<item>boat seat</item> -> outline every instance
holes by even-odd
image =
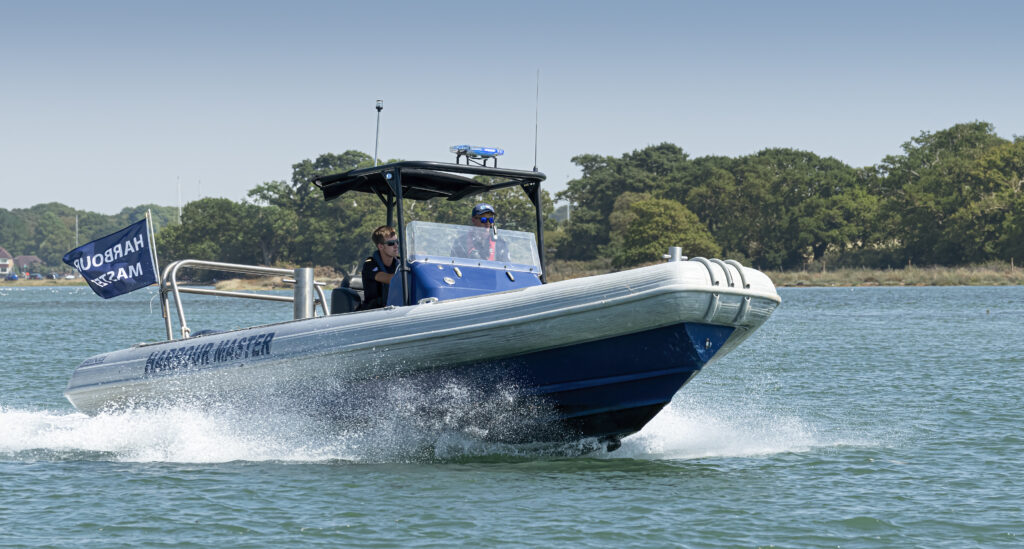
[[[331,298],[330,311],[331,315],[348,313],[356,310],[362,301],[362,297],[360,293],[352,288],[343,287],[333,289],[331,293]]]

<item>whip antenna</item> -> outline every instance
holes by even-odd
[[[536,84],[535,111],[535,151],[533,171],[538,171],[537,162],[538,137],[539,115],[539,69],[537,69]]]

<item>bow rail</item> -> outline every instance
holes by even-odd
[[[166,266],[161,277],[160,286],[162,315],[165,321],[168,341],[175,339],[170,315],[169,295],[173,295],[182,339],[189,339],[191,331],[187,324],[180,294],[183,293],[284,302],[294,302],[293,319],[312,318],[316,316],[316,306],[320,305],[325,317],[328,313],[326,297],[322,288],[326,283],[314,281],[312,268],[300,268],[290,269],[218,262],[192,259],[184,259],[172,263]],[[246,274],[292,277],[282,279],[283,282],[295,284],[293,296],[258,293],[251,293],[203,288],[181,287],[177,280],[177,272],[183,268],[201,269]]]

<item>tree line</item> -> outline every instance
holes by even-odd
[[[812,265],[890,267],[912,264],[954,265],[1024,257],[1024,138],[1005,139],[996,135],[991,124],[977,120],[934,132],[924,132],[903,144],[901,154],[888,156],[876,165],[858,168],[806,151],[775,147],[742,157],[709,156],[692,158],[675,144],[663,143],[614,157],[586,154],[571,159],[583,172],[554,197],[564,204],[555,216],[550,195],[544,195],[548,260],[609,260],[615,269],[657,261],[669,246],[681,245],[684,255],[733,258],[762,269],[801,269]],[[153,208],[161,263],[187,258],[270,265],[323,265],[351,272],[371,250],[369,234],[385,221],[385,210],[378,196],[353,192],[327,203],[312,182],[315,177],[373,165],[371,156],[352,150],[294,163],[290,181],[267,181],[249,191],[246,199],[205,198],[185,204],[179,224],[176,208],[149,206],[127,208],[114,217],[78,211],[56,203],[9,211],[0,209],[0,244],[15,254],[37,255],[50,265],[60,265],[60,257],[73,246],[74,214],[78,214],[82,242],[107,234],[141,218],[146,208]],[[519,188],[509,188],[479,198],[498,208],[500,228],[534,230],[533,206]],[[407,201],[406,219],[466,224],[474,197],[461,201]]]
[[[76,247],[76,216],[77,218],[78,244],[83,244],[121,229],[143,218],[147,209],[152,211],[156,231],[177,221],[177,208],[150,204],[124,208],[117,214],[109,215],[75,209],[57,202],[34,205],[30,208],[7,210],[0,207],[0,247],[4,248],[13,256],[34,255],[40,258],[48,269],[68,270],[62,261],[64,254]]]
[[[558,258],[583,260],[609,256],[618,267],[656,259],[654,254],[675,242],[691,242],[684,246],[684,255],[721,254],[764,269],[801,269],[813,264],[883,268],[907,265],[956,265],[1024,257],[1024,138],[1004,139],[997,136],[991,123],[978,121],[956,125],[937,132],[924,132],[903,144],[901,154],[888,156],[876,165],[855,169],[835,159],[793,149],[775,148],[736,158],[709,156],[692,159],[676,145],[665,143],[615,157],[581,155],[572,159],[584,173],[557,196],[570,204],[570,222],[564,225],[564,239],[572,245],[559,244]],[[655,242],[640,258],[636,249]]]

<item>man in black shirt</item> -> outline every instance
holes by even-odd
[[[358,310],[364,310],[383,307],[387,300],[389,285],[400,263],[398,256],[398,241],[395,229],[386,225],[377,228],[372,235],[372,240],[377,249],[370,257],[366,258],[363,264],[361,275],[363,285],[364,299]]]

